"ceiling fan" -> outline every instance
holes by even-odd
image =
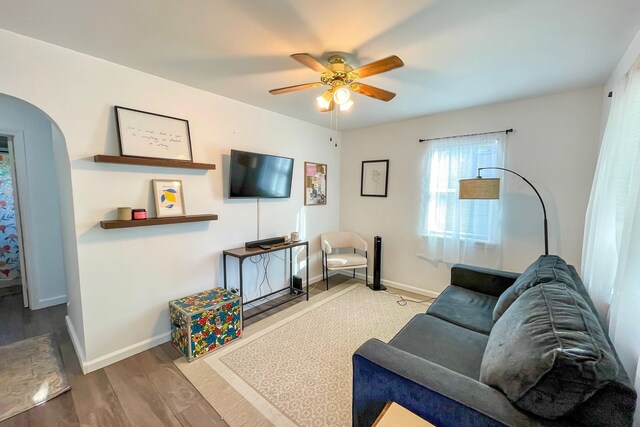
[[[339,55],[333,55],[328,58],[328,64],[324,65],[307,53],[298,53],[290,56],[294,59],[315,71],[321,73],[320,82],[308,83],[269,90],[271,94],[275,95],[317,87],[328,86],[329,88],[324,94],[316,99],[322,112],[333,111],[337,103],[341,111],[348,110],[354,103],[350,98],[350,90],[357,93],[387,102],[396,97],[394,93],[359,82],[359,79],[386,72],[404,66],[403,61],[395,55],[373,62],[355,69],[347,63],[344,57]]]

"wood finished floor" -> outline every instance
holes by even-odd
[[[209,404],[173,364],[173,360],[181,356],[170,344],[166,343],[99,370],[83,375],[67,331],[65,322],[66,304],[34,311],[22,308],[22,295],[0,296],[0,346],[47,333],[56,333],[71,390],[39,406],[0,423],[0,427],[19,426],[216,426],[228,426]],[[299,302],[301,298],[247,320],[245,327]],[[347,276],[338,275],[331,277],[330,286],[334,286],[348,280]],[[325,290],[324,282],[318,282],[310,291],[312,296]],[[265,304],[277,304],[277,299]]]

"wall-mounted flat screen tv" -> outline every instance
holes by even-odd
[[[229,194],[230,198],[290,198],[294,159],[283,157],[235,150],[231,150],[230,163],[230,189]]]

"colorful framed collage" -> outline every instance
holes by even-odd
[[[327,205],[327,165],[325,164],[310,162],[304,162],[304,188],[305,194],[304,205]]]

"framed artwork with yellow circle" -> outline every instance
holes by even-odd
[[[167,180],[153,179],[152,184],[157,218],[165,217],[186,216],[184,201],[182,180]]]

